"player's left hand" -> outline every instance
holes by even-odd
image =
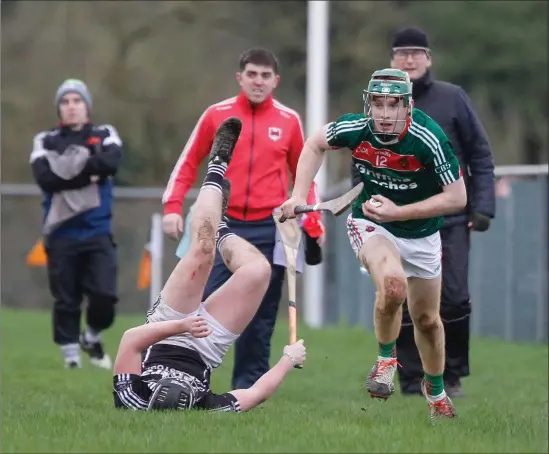
[[[470,217],[470,219],[468,223],[468,227],[473,231],[482,232],[487,231],[490,226],[491,218],[483,213],[477,212],[473,212]]]
[[[399,220],[399,207],[389,199],[381,195],[373,195],[372,198],[382,204],[377,207],[368,200],[362,206],[362,210],[365,216],[379,223],[385,223]]]
[[[197,338],[201,338],[209,336],[211,334],[212,330],[203,316],[193,316],[187,317],[182,320],[182,332],[190,333],[193,337]]]

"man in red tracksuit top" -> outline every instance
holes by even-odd
[[[208,155],[218,126],[229,117],[238,117],[243,124],[241,133],[225,176],[232,183],[226,223],[229,229],[255,246],[267,257],[272,266],[271,283],[256,315],[235,344],[235,360],[232,382],[232,389],[245,389],[253,385],[257,379],[269,370],[270,347],[285,275],[285,267],[273,264],[276,228],[272,216],[273,209],[279,207],[288,197],[288,167],[295,181],[296,168],[304,142],[300,119],[297,113],[273,99],[272,93],[279,81],[277,58],[269,51],[264,49],[251,49],[240,56],[237,80],[242,89],[239,95],[211,106],[202,114],[178,160],[168,182],[163,198],[164,209],[163,228],[165,233],[177,240],[182,233],[184,226],[182,211],[183,199],[195,181],[199,165]],[[230,278],[231,274],[218,253],[204,293],[204,300]],[[303,226],[305,233],[322,243],[323,229],[318,213],[304,217]],[[313,183],[307,202],[312,204],[318,202]]]

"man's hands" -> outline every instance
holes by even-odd
[[[180,236],[183,232],[184,228],[184,223],[182,215],[175,213],[170,213],[163,216],[162,223],[164,233],[175,240],[179,240]]]
[[[306,205],[307,203],[305,198],[297,197],[293,196],[282,204],[280,208],[284,216],[288,219],[296,218],[295,212],[295,208],[300,205]],[[298,219],[302,216],[298,215]]]
[[[294,211],[297,206],[302,205],[308,204],[305,198],[292,197],[289,199],[280,206],[280,208],[284,216],[288,219],[296,218],[299,219],[304,215],[301,214],[296,216]],[[324,231],[320,236],[316,238],[317,244],[322,247],[325,243],[326,237]]]
[[[291,345],[284,346],[283,355],[288,357],[291,360],[294,367],[302,365],[306,359],[306,348],[302,339]]]
[[[382,204],[378,206],[373,204],[368,200],[362,204],[362,210],[365,216],[379,223],[386,223],[400,220],[400,208],[389,199],[381,195],[374,195],[370,198]]]
[[[190,333],[193,337],[197,338],[201,338],[206,337],[211,334],[212,330],[208,325],[204,317],[200,316],[192,316],[181,320],[182,326],[182,332]]]
[[[477,212],[473,212],[470,217],[470,219],[468,223],[468,227],[473,231],[482,232],[487,231],[490,226],[491,218],[484,214]]]

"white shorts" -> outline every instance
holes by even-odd
[[[207,320],[208,324],[212,329],[212,333],[208,336],[204,338],[195,338],[191,335],[187,333],[170,337],[157,343],[179,346],[191,349],[199,353],[206,365],[212,369],[218,367],[221,363],[230,346],[234,343],[239,336],[230,332],[205,310],[204,303],[201,303],[198,309],[189,314],[183,314],[175,310],[163,302],[162,295],[160,295],[155,306],[147,315],[147,323],[153,323],[163,321],[183,319],[192,316],[201,315]]]
[[[406,277],[415,277],[425,279],[432,279],[438,277],[441,272],[441,241],[439,232],[423,238],[411,239],[397,237],[381,226],[365,219],[354,218],[350,214],[347,219],[347,232],[352,248],[357,256],[363,244],[371,237],[377,235],[383,236],[391,241],[398,251],[400,255],[402,264]]]

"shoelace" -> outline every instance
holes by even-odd
[[[452,407],[449,403],[447,398],[442,399],[437,401],[429,402],[429,407],[435,409],[440,413],[446,416],[453,416],[454,412]]]
[[[374,378],[380,377],[384,375],[388,370],[390,367],[399,366],[401,367],[397,360],[393,358],[387,361],[378,361],[376,370],[374,376]]]

